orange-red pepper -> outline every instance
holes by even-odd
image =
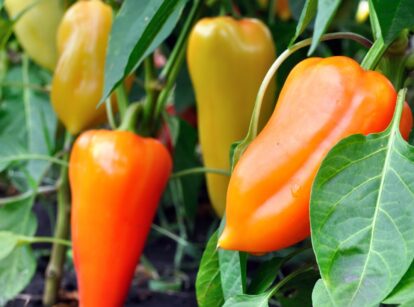
[[[249,145],[237,164],[231,177],[227,194],[226,225],[218,243],[221,248],[258,253],[274,251],[287,247],[304,239],[310,235],[309,216],[309,204],[312,182],[323,159],[331,148],[340,140],[353,134],[367,134],[381,132],[388,126],[392,118],[396,102],[396,92],[390,82],[378,72],[363,70],[358,63],[347,57],[339,56],[324,59],[318,58],[309,58],[298,64],[290,73],[280,94],[275,110],[266,126],[253,142]],[[412,117],[410,108],[405,104],[400,127],[402,135],[407,138],[412,126]]]
[[[171,158],[165,147],[157,140],[150,138],[143,138],[131,132],[123,131],[92,130],[82,134],[75,143],[70,157],[69,176],[72,194],[72,218],[71,222],[74,260],[78,283],[80,307],[107,307],[122,306],[148,234],[160,197],[169,177],[172,166]]]

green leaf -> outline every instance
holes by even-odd
[[[7,301],[13,298],[27,286],[31,280],[36,270],[36,260],[31,250],[31,246],[25,245],[16,248],[4,258],[0,259],[0,306],[4,305]],[[34,193],[27,193],[21,197],[19,197],[8,203],[0,206],[0,231],[6,231],[21,235],[30,236],[34,235],[37,225],[35,217],[31,210],[34,199]]]
[[[269,306],[268,302],[270,298],[270,297],[269,293],[265,292],[257,295],[246,295],[248,294],[239,295],[232,297],[226,301],[223,307],[253,307],[251,306],[258,307],[267,307]]]
[[[313,35],[312,39],[312,43],[308,55],[312,54],[315,50],[322,36],[326,31],[328,27],[333,19],[340,4],[341,4],[341,0],[320,0],[316,2],[318,2],[318,6]]]
[[[312,300],[313,306],[318,307],[332,307],[336,305],[332,302],[332,301],[327,289],[322,279],[319,279],[316,283],[313,290],[312,295]]]
[[[15,138],[9,135],[0,135],[0,145],[1,143],[0,152],[0,160],[5,159],[16,156],[17,155],[26,153],[26,151],[23,147],[18,141],[17,143]],[[12,162],[0,162],[0,172],[1,172],[7,168],[11,163]]]
[[[240,252],[236,251],[231,251],[227,250],[219,249],[219,258],[221,282],[224,296],[225,300],[226,300],[233,296],[244,293],[244,284],[243,275],[244,267],[246,263],[246,255]]]
[[[276,256],[269,260],[263,263],[258,269],[255,274],[252,278],[252,280],[248,289],[249,294],[258,294],[263,292],[269,289],[269,288],[273,283],[276,278],[281,266],[284,262],[284,258]]]
[[[291,46],[304,31],[316,15],[316,11],[318,2],[318,0],[307,0],[303,9],[301,13],[300,18],[297,25],[295,34],[293,38],[290,43]]]
[[[414,24],[414,0],[394,0],[390,1],[378,0],[371,0],[373,7],[376,13],[377,18],[381,28],[382,37],[384,38],[384,42],[387,44],[391,43],[398,35],[403,29],[407,28],[411,28]]]
[[[219,262],[219,258],[217,248],[218,230],[211,237],[208,242],[200,263],[199,269],[196,280],[196,292],[197,302],[199,307],[205,307],[222,306],[224,302],[224,297],[221,282]]]
[[[187,0],[157,0],[147,1],[125,0],[116,18],[112,27],[106,59],[105,70],[105,76],[103,96],[100,103],[104,101],[118,84],[136,67],[140,64],[145,57],[155,50],[171,33],[178,21]]]
[[[414,261],[408,270],[398,284],[387,298],[383,303],[390,304],[402,304],[410,301],[414,301]]]
[[[14,250],[17,245],[19,241],[19,237],[12,233],[8,231],[0,231],[0,261],[6,257]]]
[[[54,141],[57,124],[57,120],[51,105],[49,97],[50,96],[34,87],[41,87],[51,80],[44,76],[39,68],[30,64],[24,57],[23,66],[13,67],[9,70],[5,80],[4,97],[1,103],[2,107],[0,110],[0,138],[14,139],[14,145],[8,144],[11,148],[4,150],[0,148],[0,154],[3,158],[5,154],[20,153],[27,153],[51,156],[54,150]],[[36,181],[40,180],[50,163],[49,161],[30,161],[25,164],[29,175]],[[7,84],[18,85],[8,87]],[[3,162],[1,168],[6,167]]]
[[[323,162],[313,184],[310,211],[313,246],[323,281],[334,303],[339,306],[369,306],[376,305],[386,298],[406,272],[414,258],[414,149],[403,140],[399,131],[399,123],[405,95],[405,91],[400,91],[394,119],[388,128],[382,133],[365,136],[361,135],[354,135],[339,142],[329,153]]]

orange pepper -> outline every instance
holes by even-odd
[[[396,102],[396,92],[389,80],[376,71],[364,71],[358,63],[348,57],[338,56],[324,59],[318,58],[310,58],[301,62],[291,71],[279,96],[276,108],[264,129],[248,147],[237,164],[231,177],[227,194],[226,221],[225,228],[219,240],[219,246],[225,249],[238,250],[254,253],[261,253],[273,251],[288,247],[308,237],[310,233],[309,216],[309,206],[311,187],[318,169],[323,159],[332,147],[340,140],[353,134],[368,134],[381,132],[386,129],[392,118]],[[405,103],[400,127],[403,137],[407,139],[413,123],[411,110]]]
[[[72,236],[75,268],[77,275],[80,307],[105,307],[122,306],[126,296],[155,214],[158,203],[171,171],[172,165],[171,157],[165,147],[157,140],[150,138],[143,138],[131,132],[124,131],[90,130],[80,135],[75,143],[70,157],[69,176],[72,194]]]

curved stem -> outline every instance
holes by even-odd
[[[63,275],[64,268],[63,268],[65,260],[67,247],[59,242],[55,242],[53,245],[49,263],[46,270],[44,294],[43,297],[43,306],[51,306],[56,303],[60,286],[61,279]],[[57,218],[54,238],[57,240],[65,240],[69,239],[70,225],[70,189],[68,177],[68,169],[66,166],[62,166],[59,180],[60,184],[58,191],[58,199]],[[66,132],[64,148],[70,148],[73,139],[70,133]],[[64,158],[67,162],[69,158],[69,151],[66,151]]]
[[[268,297],[269,299],[273,296],[285,285],[290,281],[299,275],[309,271],[314,270],[314,266],[312,265],[308,265],[304,267],[296,270],[291,273],[284,278],[277,284],[274,287],[271,291],[269,291]]]
[[[272,81],[276,72],[286,59],[295,52],[312,44],[312,39],[308,38],[295,44],[279,55],[266,74],[261,84],[257,94],[254,108],[247,135],[239,145],[235,148],[232,163],[233,167],[235,166],[241,155],[245,150],[250,142],[257,136],[260,114],[262,103],[268,87]],[[351,39],[359,43],[368,48],[372,46],[372,42],[364,37],[354,33],[346,32],[337,32],[323,35],[320,41],[324,41],[338,39]]]
[[[142,103],[140,102],[136,102],[128,106],[126,111],[122,122],[118,129],[119,130],[121,130],[135,132],[135,128],[138,118],[140,111],[141,113],[142,107]]]
[[[121,82],[117,87],[115,90],[115,92],[117,99],[118,108],[121,119],[122,122],[124,118],[126,111],[128,107],[128,99],[125,87],[123,82]]]
[[[167,230],[155,224],[152,224],[151,227],[154,230],[163,235],[184,246],[187,246],[191,244],[186,240]]]
[[[176,172],[171,175],[170,178],[173,179],[179,178],[185,176],[199,174],[209,173],[221,175],[226,176],[230,176],[230,172],[226,170],[221,169],[217,169],[201,167],[194,167],[196,168],[192,168]]]
[[[116,129],[116,124],[112,107],[111,98],[109,97],[105,100],[106,108],[106,112],[109,124],[112,130]]]
[[[46,161],[57,164],[62,166],[67,167],[68,165],[67,161],[52,157],[46,155],[34,154],[19,154],[12,157],[10,157],[0,158],[0,163],[7,163],[19,161],[32,160],[41,160]]]

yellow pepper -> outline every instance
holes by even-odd
[[[187,53],[187,58],[189,70],[196,96],[198,117],[199,137],[205,166],[209,168],[230,169],[229,154],[231,144],[243,138],[247,132],[256,97],[260,84],[275,58],[275,48],[270,32],[264,24],[258,20],[252,19],[244,19],[237,21],[230,17],[203,18],[195,26],[190,34]],[[217,214],[222,215],[225,207],[227,186],[230,178],[221,175],[213,174],[207,174],[207,186],[210,199]],[[275,86],[273,82],[266,95],[263,106],[261,122],[262,126],[271,114],[274,98]]]
[[[19,42],[25,51],[34,62],[47,69],[53,70],[57,62],[56,35],[59,24],[64,12],[64,6],[62,1],[58,0],[5,0],[4,5],[11,19],[22,13],[22,15],[18,20],[14,26],[14,32]]]
[[[51,96],[53,106],[59,118],[70,133],[75,134],[96,124],[100,123],[106,119],[106,111],[104,105],[97,109],[96,107],[102,95],[104,76],[104,68],[108,39],[112,23],[112,11],[111,7],[98,0],[78,2],[71,6],[65,14],[58,31],[58,50],[60,57],[53,78]]]

